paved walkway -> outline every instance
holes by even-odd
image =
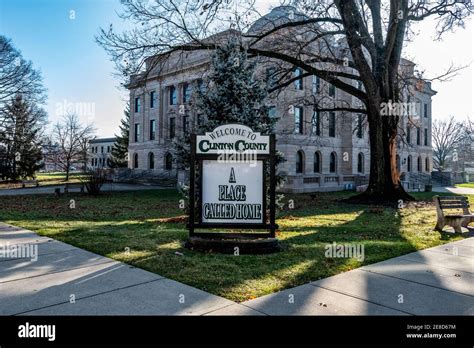
[[[450,192],[456,194],[461,194],[459,195],[466,194],[474,195],[474,188],[460,187],[433,187],[433,192],[441,192],[446,193]]]
[[[239,304],[186,285],[46,237],[41,237],[30,231],[0,223],[0,246],[26,245],[38,247],[38,259],[32,263],[29,256],[22,259],[0,258],[0,315],[237,315],[460,315],[474,315],[474,237],[395,258]]]
[[[0,189],[0,196],[28,195],[39,194],[54,194],[55,188],[60,188],[62,193],[64,190],[64,184],[62,185],[54,185],[34,187],[21,188],[5,189]],[[121,183],[107,183],[102,186],[102,191],[131,191],[142,190],[159,189],[163,189],[164,187],[153,185],[127,184]],[[69,189],[69,192],[80,192],[80,187],[73,187]]]

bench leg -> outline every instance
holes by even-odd
[[[452,226],[456,234],[457,233],[462,233],[462,228],[461,223],[462,225],[462,220],[457,221],[453,222],[451,226]]]
[[[469,218],[465,218],[462,223],[461,226],[467,228],[470,223],[474,222],[474,217],[471,218],[467,217]]]
[[[440,232],[442,232],[445,225],[445,221],[444,218],[438,218],[436,225],[434,229]]]

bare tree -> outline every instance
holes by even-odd
[[[82,125],[76,114],[70,114],[65,116],[61,123],[60,121],[53,127],[52,142],[58,145],[58,151],[54,154],[52,159],[56,161],[56,163],[66,174],[65,180],[68,181],[72,163],[77,162],[83,162],[86,151],[84,144],[93,139],[94,133],[94,128],[90,125]]]
[[[465,136],[466,131],[463,124],[455,120],[452,115],[448,120],[434,120],[432,127],[432,137],[434,148],[433,154],[434,168],[441,172],[446,169],[448,158],[452,155],[454,150],[461,144]]]
[[[284,16],[261,19],[253,0],[226,1],[214,0],[163,0],[146,2],[138,0],[122,0],[125,10],[121,16],[137,24],[135,28],[122,34],[114,32],[112,26],[107,30],[102,29],[97,40],[107,51],[121,73],[128,78],[133,74],[143,73],[133,78],[142,78],[150,71],[164,65],[167,59],[177,53],[198,50],[214,50],[222,41],[222,30],[227,27],[229,33],[242,36],[243,48],[251,55],[277,63],[289,72],[299,67],[302,77],[314,75],[350,95],[360,100],[361,108],[348,107],[335,102],[316,106],[319,110],[364,113],[369,127],[370,153],[370,179],[367,191],[355,199],[361,201],[392,201],[400,199],[413,199],[402,189],[396,165],[397,140],[400,115],[381,115],[382,104],[403,102],[405,96],[400,86],[400,79],[406,78],[400,65],[403,45],[413,34],[410,24],[434,17],[438,22],[436,35],[439,39],[444,33],[464,24],[464,20],[473,12],[472,2],[463,0],[442,0],[438,1],[418,0],[373,0],[357,1],[337,0],[331,1],[295,0],[287,2],[295,8]],[[277,88],[284,88],[293,82],[289,74],[281,74]],[[412,88],[419,87],[414,79]]]
[[[4,104],[16,95],[20,94],[33,103],[43,104],[45,97],[45,88],[43,87],[41,74],[33,68],[32,62],[24,60],[19,51],[12,45],[11,41],[4,36],[0,34],[0,110]]]

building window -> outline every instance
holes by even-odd
[[[417,128],[417,145],[421,145],[421,132],[420,128]]]
[[[362,137],[363,139],[363,116],[362,114],[358,114],[357,125],[357,137],[361,139]]]
[[[165,169],[167,170],[171,170],[172,168],[172,156],[169,152],[167,155],[166,153],[165,160]]]
[[[320,173],[321,171],[321,156],[320,152],[315,152],[314,157],[313,169],[314,173]]]
[[[412,171],[412,157],[410,154],[407,159],[407,171],[410,172]]]
[[[138,154],[134,154],[134,168],[138,168]]]
[[[408,124],[406,132],[406,140],[409,145],[411,142],[411,128]]]
[[[186,115],[182,117],[182,124],[183,134],[186,134],[188,130],[188,121],[189,123],[188,118],[189,120],[188,115],[187,117]]]
[[[140,124],[135,124],[134,135],[134,141],[137,142],[139,141],[140,135]]]
[[[429,157],[426,157],[425,160],[425,168],[426,172],[430,172],[430,161]]]
[[[312,81],[312,92],[315,93],[319,93],[320,89],[320,78],[318,76],[314,75],[313,74]]]
[[[330,155],[330,173],[336,173],[337,171],[337,157],[335,152],[332,152]]]
[[[270,88],[275,86],[277,81],[276,80],[276,71],[277,71],[275,67],[271,67],[266,69],[266,81],[269,88],[270,86]]]
[[[428,146],[428,130],[426,127],[424,130],[424,146]]]
[[[420,173],[422,170],[422,160],[420,155],[418,158],[417,164],[417,168]]]
[[[150,169],[154,169],[154,155],[151,151],[148,155],[148,168]]]
[[[301,107],[296,107],[294,108],[295,122],[295,127],[294,132],[297,134],[303,134],[303,108]]]
[[[150,140],[156,140],[156,120],[150,120],[150,136],[149,134]]]
[[[101,146],[101,153],[104,153],[104,146]]]
[[[330,84],[329,87],[329,96],[331,97],[335,97],[336,93],[336,87],[334,85]]]
[[[176,88],[174,86],[170,86],[169,89],[169,104],[172,105],[176,105],[177,103],[177,95]]]
[[[296,157],[296,174],[303,173],[304,163],[304,154],[301,150],[297,152]]]
[[[198,126],[200,126],[204,124],[205,120],[204,115],[200,114],[198,114],[197,117],[197,122]]]
[[[150,108],[154,108],[156,99],[156,93],[155,91],[151,91],[150,94]]]
[[[312,133],[318,136],[320,136],[321,132],[321,126],[320,113],[319,111],[315,111],[313,112],[312,123]]]
[[[183,99],[183,103],[188,103],[190,101],[191,95],[191,89],[188,83],[184,83],[182,86]]]
[[[298,78],[302,75],[302,71],[300,68],[296,68],[294,72],[295,79],[296,77],[297,79],[294,81],[295,87],[298,90],[303,90],[303,79],[301,78]]]
[[[140,111],[140,97],[135,97],[135,104],[134,102],[135,108],[135,113],[141,112]]]
[[[172,116],[169,120],[169,138],[172,139],[175,137],[175,118],[173,117]]]
[[[276,118],[277,116],[277,111],[275,106],[269,106],[268,109],[268,117],[272,118]]]
[[[329,137],[335,137],[336,135],[336,123],[335,112],[330,112],[329,115]]]
[[[202,93],[205,91],[205,87],[204,83],[202,79],[198,79],[196,83],[197,85],[198,90]]]
[[[424,117],[427,118],[428,116],[428,104],[425,103],[424,106]]]
[[[364,173],[364,155],[363,153],[359,153],[358,155],[358,159],[357,166],[358,173]]]
[[[107,153],[110,153],[110,146],[107,146]]]

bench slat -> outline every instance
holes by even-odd
[[[458,209],[467,208],[470,206],[462,205],[441,205],[441,208],[444,209]]]
[[[449,200],[453,200],[457,201],[462,200],[464,201],[468,199],[467,198],[463,196],[440,196],[437,198],[441,201]]]

